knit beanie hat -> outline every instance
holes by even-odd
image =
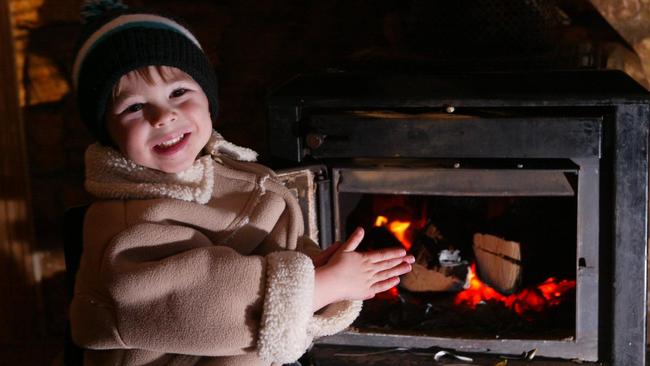
[[[105,117],[109,100],[112,96],[112,89],[123,75],[138,68],[149,66],[170,66],[180,69],[192,77],[202,88],[208,99],[212,123],[216,121],[218,107],[217,98],[217,81],[212,66],[194,35],[183,25],[172,17],[146,11],[130,10],[119,0],[87,0],[82,7],[82,19],[85,23],[78,43],[75,61],[73,66],[72,77],[82,121],[101,144],[110,145],[111,141],[106,128]]]

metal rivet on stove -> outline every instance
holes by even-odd
[[[455,107],[450,105],[448,107],[447,105],[445,109],[447,113],[453,113],[455,111]]]
[[[324,142],[326,137],[325,135],[311,133],[306,136],[306,143],[308,147],[312,149],[316,149],[320,147]]]
[[[459,168],[460,167],[460,163],[454,163],[453,166],[455,168]]]
[[[519,169],[523,168],[523,164],[517,164],[517,168],[521,168]]]

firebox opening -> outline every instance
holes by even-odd
[[[338,192],[339,233],[347,237],[356,226],[364,227],[366,236],[359,250],[375,249],[390,246],[403,246],[417,258],[412,272],[402,277],[400,285],[367,301],[355,327],[360,330],[398,334],[485,339],[575,339],[576,329],[577,195],[562,189],[551,195],[525,195],[523,190],[515,195],[467,195],[460,191],[454,194],[364,193],[355,188],[356,192]]]

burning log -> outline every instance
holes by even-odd
[[[520,243],[512,241],[508,241],[492,235],[476,233],[473,238],[473,247],[477,265],[478,273],[481,280],[498,291],[503,294],[511,294],[517,291],[521,281],[521,254]]]
[[[412,271],[401,277],[400,286],[414,292],[445,292],[460,291],[466,288],[468,268],[466,263],[450,267],[440,266],[429,268],[417,262],[412,265]]]
[[[421,234],[415,242],[413,251],[416,261],[412,266],[412,271],[401,277],[400,286],[414,292],[443,292],[460,291],[468,287],[468,263],[460,258],[459,251],[454,249],[443,241],[443,237],[435,226],[430,223]],[[442,249],[444,244],[448,249]]]

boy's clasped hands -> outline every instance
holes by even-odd
[[[344,300],[364,300],[372,298],[376,294],[387,290],[397,285],[400,281],[399,276],[409,272],[415,260],[412,255],[407,255],[405,249],[399,247],[360,252],[355,251],[364,237],[364,232],[362,228],[357,228],[345,242],[333,244],[314,261],[315,268],[315,284],[313,310],[316,311],[331,303]]]

